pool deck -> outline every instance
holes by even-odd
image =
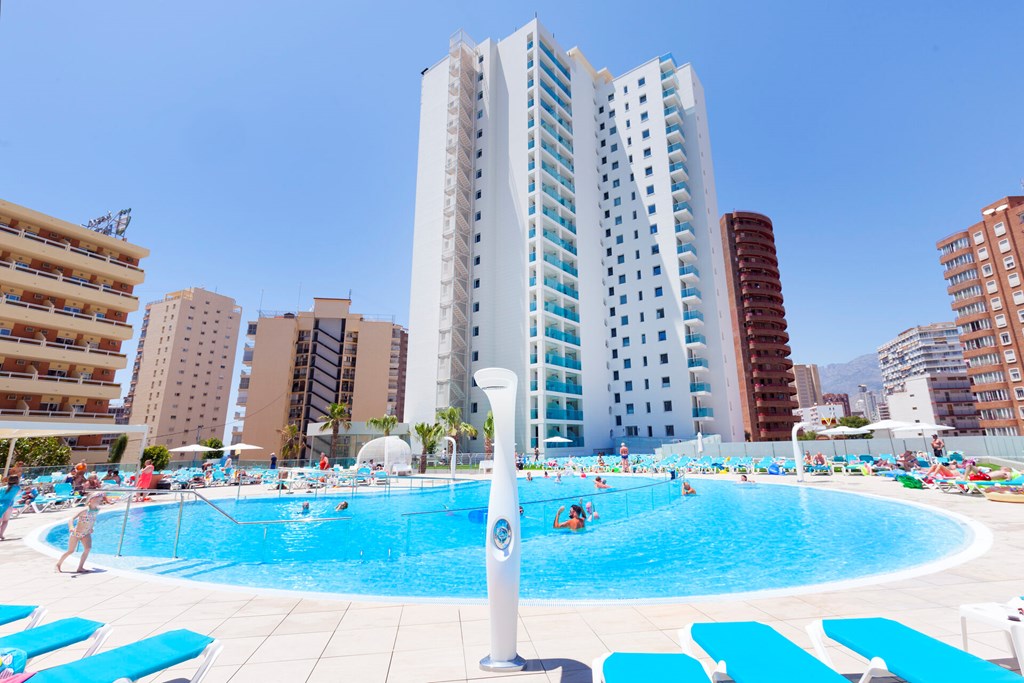
[[[206,680],[210,683],[365,681],[383,683],[476,681],[499,676],[482,672],[477,662],[488,653],[488,617],[486,605],[403,604],[349,601],[262,594],[259,590],[222,590],[107,572],[80,575],[55,573],[52,559],[23,542],[37,528],[71,516],[66,512],[26,515],[12,521],[0,549],[1,603],[42,604],[50,610],[47,620],[79,615],[114,625],[105,649],[174,628],[188,628],[220,639],[226,648]],[[994,539],[990,550],[964,564],[908,580],[879,582],[869,587],[773,598],[627,606],[521,606],[518,652],[529,661],[525,672],[499,675],[523,683],[579,683],[592,681],[590,663],[605,651],[678,652],[677,629],[694,621],[755,620],[765,622],[809,651],[811,646],[803,626],[820,617],[888,616],[951,644],[960,647],[959,604],[1004,601],[1024,591],[1024,505],[993,503],[979,496],[957,496],[930,490],[907,490],[887,479],[837,475],[811,478],[807,487],[861,492],[923,503],[970,517],[991,529]],[[1016,669],[1002,633],[972,621],[970,625],[970,652]],[[864,671],[865,663],[844,649],[830,649],[837,668],[851,677]],[[74,647],[34,660],[32,670],[73,660],[82,650]],[[187,681],[197,667],[194,663],[143,679],[154,682]],[[210,497],[235,497],[235,488],[213,489]],[[70,557],[65,567],[74,567],[78,559]],[[691,478],[699,491],[699,476]],[[0,626],[1,634],[15,629]]]

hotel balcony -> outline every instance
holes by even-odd
[[[700,302],[701,298],[701,293],[699,289],[693,288],[683,288],[680,294],[682,302],[691,304]]]
[[[669,167],[670,179],[674,182],[684,181],[689,178],[688,169],[683,161],[677,161],[670,164]]]
[[[691,244],[682,244],[677,246],[677,255],[680,261],[690,264],[697,261],[697,255],[695,247]]]
[[[545,412],[546,419],[550,420],[569,421],[583,421],[583,412],[579,410],[555,408],[548,408]]]
[[[685,345],[689,348],[701,349],[706,348],[706,338],[703,334],[695,333],[685,335]]]
[[[677,222],[685,222],[693,219],[693,215],[689,204],[685,202],[678,202],[673,204],[673,212]]]
[[[50,363],[63,363],[96,367],[116,370],[125,368],[127,364],[125,355],[117,352],[102,350],[83,345],[64,344],[37,339],[33,339],[10,336],[0,336],[0,356],[15,357]]]
[[[82,271],[94,273],[104,277],[131,285],[137,285],[143,282],[144,273],[138,266],[109,256],[72,246],[68,243],[45,238],[30,231],[11,227],[5,224],[0,224],[0,251],[13,252],[27,252],[43,261],[69,266]]]
[[[118,291],[110,287],[67,276],[60,272],[50,272],[33,268],[11,260],[0,260],[0,278],[5,284],[58,298],[82,301],[95,306],[130,312],[139,309],[139,301],[134,295]]]
[[[713,408],[708,407],[692,408],[692,418],[698,421],[709,421],[714,419],[714,413]]]
[[[54,394],[64,396],[70,395],[83,398],[107,400],[119,398],[121,393],[119,383],[79,378],[51,376],[32,373],[0,372],[0,393],[13,394]]]
[[[699,281],[699,271],[695,266],[690,265],[686,266],[679,267],[679,276],[681,281],[687,284],[697,284]]]
[[[27,408],[0,408],[0,416],[12,418],[17,417],[19,421],[42,422],[60,422],[74,420],[78,421],[87,420],[91,422],[109,422],[113,425],[115,421],[115,416],[108,412],[97,413],[72,410],[31,410]]]
[[[682,242],[691,242],[695,240],[695,232],[691,224],[687,222],[677,222],[675,225],[675,233],[678,240]]]
[[[691,382],[689,386],[691,395],[709,395],[711,392],[711,384],[704,382]]]
[[[126,323],[105,318],[101,315],[62,310],[50,305],[42,305],[0,296],[0,318],[41,328],[72,328],[79,333],[123,341],[130,339],[133,332],[132,327]]]
[[[683,320],[684,324],[693,327],[703,326],[704,322],[704,316],[701,311],[693,310],[688,310],[683,312]]]
[[[698,373],[699,372],[709,372],[709,364],[708,360],[700,357],[690,357],[687,362],[687,366],[690,372]]]

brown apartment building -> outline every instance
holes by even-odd
[[[173,448],[224,435],[242,310],[232,298],[199,288],[190,288],[167,294],[163,299],[147,304],[129,390],[125,405],[131,424],[147,425],[149,443]]]
[[[109,400],[121,398],[121,387],[115,380],[115,373],[127,365],[121,346],[134,335],[127,317],[140,306],[133,290],[145,277],[139,261],[150,254],[147,249],[127,242],[110,226],[127,227],[124,214],[107,221],[98,221],[92,230],[0,199],[0,420],[62,422],[115,423],[108,409]],[[74,456],[101,462],[107,455],[100,435],[70,439]]]
[[[771,219],[763,215],[749,212],[733,212],[722,216],[720,223],[725,259],[729,307],[735,330],[740,331],[734,338],[739,376],[738,380],[745,430],[751,441],[789,440],[792,426],[799,420],[793,412],[798,406],[793,397],[795,390],[780,276]]]
[[[238,404],[246,410],[240,435],[236,429],[234,438],[265,449],[259,453],[265,458],[281,448],[280,430],[293,423],[306,435],[310,424],[318,421],[332,402],[343,402],[349,406],[352,422],[361,422],[388,414],[403,418],[407,347],[407,331],[391,319],[377,319],[350,312],[351,300],[339,298],[314,298],[313,310],[297,312],[261,312],[258,319],[248,324],[246,345],[243,351],[243,369],[238,391]]]
[[[986,435],[1024,435],[1024,378],[1022,374],[1024,347],[1024,287],[1021,262],[1024,255],[1024,196],[1003,198],[983,208],[981,221],[938,242],[937,246],[960,335],[972,391],[980,417],[980,426]]]

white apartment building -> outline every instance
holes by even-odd
[[[981,435],[980,416],[974,402],[970,381],[966,374],[931,374],[914,376],[905,380],[903,389],[887,396],[890,418],[894,420],[927,424],[938,424],[953,427],[957,430],[946,434],[955,436]]]
[[[475,44],[461,31],[451,38],[448,56],[423,73],[411,299],[406,421],[432,421],[437,409],[454,404],[479,429],[487,411],[486,397],[470,380],[475,369],[498,365],[518,373],[517,445],[520,450],[561,446],[576,452],[608,448],[622,439],[679,439],[701,432],[721,434],[725,440],[743,440],[732,334],[725,285],[713,171],[703,90],[691,65],[679,65],[670,54],[654,58],[618,77],[593,67],[577,47],[566,51],[536,19],[503,40]],[[544,443],[555,436],[569,443]]]
[[[823,428],[827,427],[821,420],[837,422],[840,418],[846,417],[843,406],[838,404],[824,404],[820,405],[815,405],[804,408],[798,408],[794,412],[799,418],[800,422],[808,423]]]
[[[911,328],[902,332],[895,338],[879,347],[877,351],[885,394],[903,391],[905,381],[911,377],[929,374],[942,375],[966,375],[966,367],[957,326],[951,322],[941,322]]]

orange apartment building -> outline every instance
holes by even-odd
[[[129,423],[148,426],[149,443],[173,448],[224,435],[242,311],[232,298],[199,288],[190,288],[167,294],[162,300],[147,304],[125,409],[129,416]]]
[[[120,237],[77,225],[0,199],[0,420],[15,419],[22,421],[110,423],[114,430],[114,415],[108,411],[109,400],[121,397],[121,387],[115,380],[115,372],[127,366],[121,345],[134,335],[127,317],[140,307],[133,290],[145,277],[139,261],[149,255],[148,249],[129,243]],[[72,438],[73,456],[101,462],[107,456],[101,435]]]
[[[388,414],[403,418],[407,347],[407,331],[391,319],[377,319],[350,312],[351,299],[315,297],[312,311],[274,313],[261,311],[258,320],[248,323],[246,345],[243,350],[243,369],[238,392],[238,405],[246,410],[242,428],[233,430],[232,441],[261,446],[260,457],[269,458],[271,452],[280,451],[281,441],[279,430],[293,423],[306,435],[309,426],[326,413],[327,406],[334,402],[347,403],[353,423]]]
[[[971,388],[980,417],[980,425],[985,435],[1024,435],[1024,357],[1024,287],[1021,262],[1024,255],[1024,197],[1010,195],[983,208],[981,221],[966,229],[950,235],[937,243],[955,321],[959,328]]]
[[[723,215],[720,224],[725,259],[727,296],[734,329],[740,399],[747,438],[752,441],[790,440],[792,427],[799,419],[793,413],[798,406],[793,397],[796,391],[782,291],[772,223],[768,217],[757,213],[737,211]]]

